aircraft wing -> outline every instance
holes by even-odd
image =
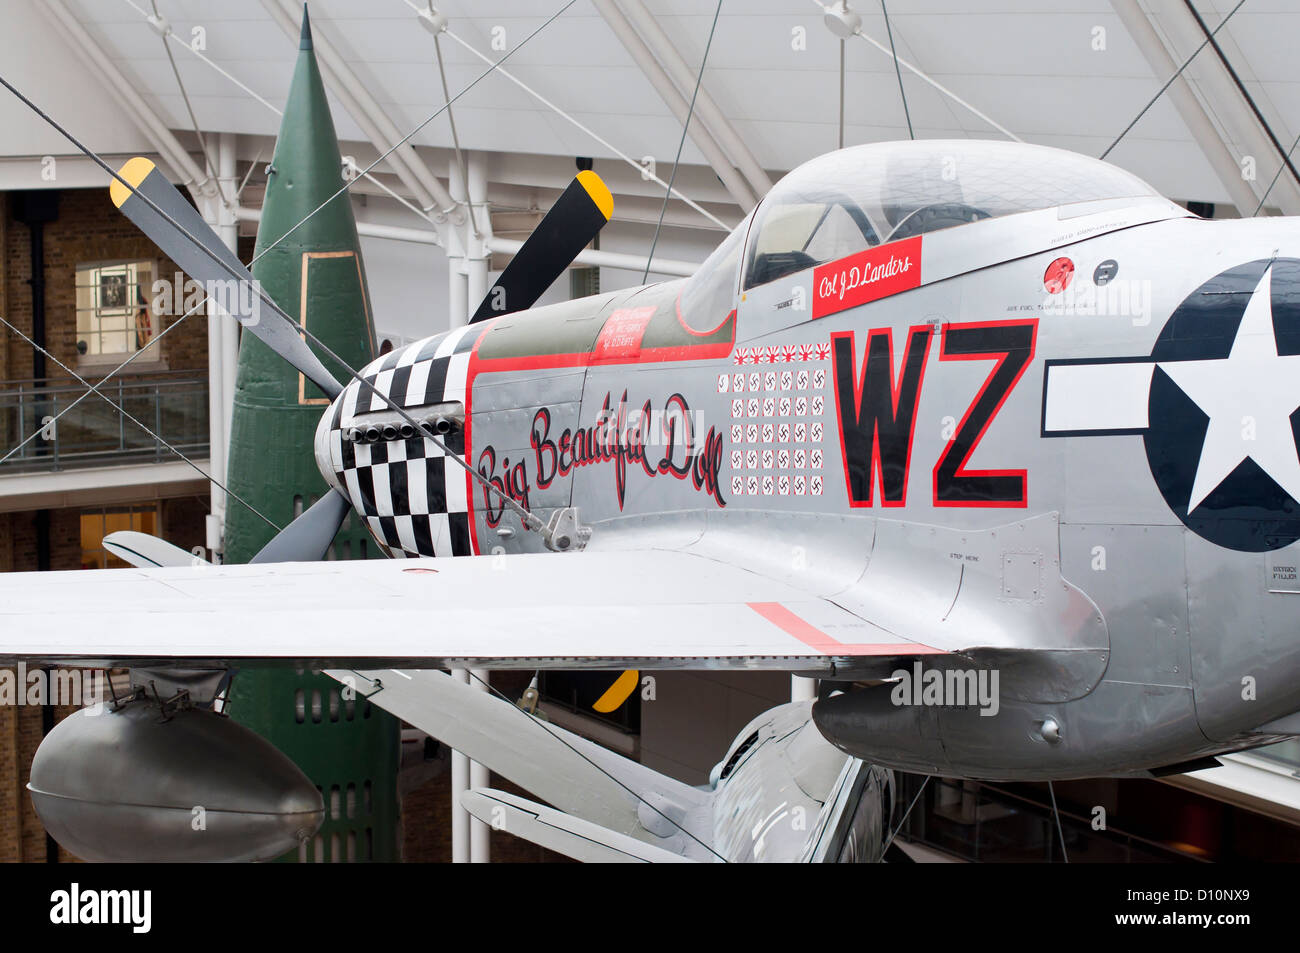
[[[920,638],[891,632],[826,599],[731,562],[679,550],[639,550],[413,560],[339,561],[228,566],[197,565],[115,570],[0,574],[0,660],[93,666],[271,664],[359,669],[393,667],[774,669],[828,676],[850,670],[864,661],[940,652]]]

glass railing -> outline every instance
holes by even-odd
[[[78,402],[87,388],[61,380],[0,382],[0,459],[0,474],[48,471],[123,463],[161,462],[179,459],[165,445],[170,444],[191,458],[208,454],[208,381],[191,371],[151,375],[147,378],[112,379],[99,385],[100,392],[162,439],[158,440],[101,397],[93,393]]]
[[[1252,750],[1247,753],[1259,756],[1286,766],[1291,769],[1293,774],[1300,778],[1300,738],[1294,738],[1288,740]]]
[[[1179,842],[1177,838],[1145,836],[1108,822],[1102,830],[1095,827],[1096,814],[1071,810],[1067,798],[1072,785],[1090,782],[1059,782],[1056,794],[1063,799],[1060,811],[1054,813],[1045,787],[1029,783],[997,785],[987,783],[935,778],[920,792],[925,777],[897,772],[898,804],[907,805],[921,792],[924,799],[908,814],[900,833],[905,839],[967,860],[979,862],[1060,862],[1068,856],[1070,862],[1146,863],[1180,861],[1205,862],[1208,858],[1204,850]],[[1155,781],[1127,780],[1120,782],[1135,799],[1151,798],[1135,790],[1136,785],[1155,785]]]

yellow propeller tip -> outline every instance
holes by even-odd
[[[626,701],[639,684],[639,670],[625,670],[597,701],[592,706],[595,711],[605,714],[612,713]]]
[[[124,203],[135,191],[156,166],[152,161],[144,157],[137,156],[127,161],[118,172],[119,177],[130,185],[130,189],[120,181],[114,179],[110,185],[110,196],[115,206],[120,209]]]
[[[601,178],[593,170],[583,170],[578,173],[576,177],[607,221],[612,218],[614,204],[612,194]]]

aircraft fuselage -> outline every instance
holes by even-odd
[[[1203,222],[1162,201],[1018,214],[894,242],[742,291],[714,313],[682,313],[682,281],[648,286],[513,314],[432,337],[379,359],[362,374],[409,411],[462,405],[464,425],[446,439],[498,493],[487,490],[424,438],[353,440],[385,407],[350,385],[325,415],[317,439],[318,462],[394,555],[464,555],[542,551],[542,540],[500,501],[503,493],[540,518],[573,505],[592,532],[590,547],[681,546],[740,560],[831,599],[895,633],[953,632],[971,652],[924,657],[925,669],[997,669],[1000,706],[992,718],[976,704],[898,704],[889,682],[821,701],[815,714],[824,733],[851,754],[897,768],[971,777],[1058,777],[1130,773],[1268,741],[1260,726],[1300,709],[1300,649],[1293,600],[1300,599],[1300,471],[1292,419],[1300,400],[1300,230],[1292,219]],[[897,658],[844,676],[886,678],[914,661]]]

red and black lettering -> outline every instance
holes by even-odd
[[[856,351],[853,331],[836,333],[831,336],[835,393],[847,487],[851,507],[870,506],[877,475],[881,489],[881,503],[886,506],[905,506],[911,450],[917,410],[933,326],[926,324],[910,328],[899,381],[894,380],[892,333],[889,329],[871,330],[861,377],[856,376]]]
[[[1037,319],[1015,321],[944,325],[939,360],[996,360],[995,365],[968,408],[952,439],[944,449],[933,471],[934,506],[959,506],[1022,507],[1027,505],[1027,472],[1023,470],[966,470],[965,465],[1032,359],[1035,350]]]

